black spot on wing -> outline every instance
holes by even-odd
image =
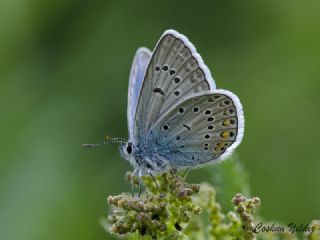
[[[183,127],[187,128],[188,131],[192,130],[191,129],[191,127],[185,124],[183,124]]]
[[[165,95],[164,91],[160,88],[156,88],[152,91],[155,93],[157,93],[163,96]]]

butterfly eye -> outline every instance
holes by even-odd
[[[130,154],[132,153],[132,144],[130,143],[129,142],[126,148],[127,153]]]

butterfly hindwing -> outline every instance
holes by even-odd
[[[129,80],[128,99],[128,106],[127,113],[129,134],[129,138],[131,138],[133,134],[134,119],[135,117],[138,100],[141,88],[144,78],[146,70],[152,54],[150,50],[146,48],[142,47],[137,50],[131,68]]]
[[[211,89],[215,89],[215,85],[208,69],[203,62],[200,56],[196,51],[193,45],[189,42],[187,38],[173,30],[167,30],[160,39],[153,53],[147,69],[140,93],[134,125],[134,141],[141,141],[147,134],[153,124],[161,117],[173,106],[194,94],[202,91],[206,91]]]
[[[197,165],[221,158],[231,152],[240,142],[242,138],[244,125],[242,107],[240,102],[236,96],[230,92],[225,90],[216,90],[214,91],[205,93],[201,95],[189,98],[170,110],[165,116],[158,120],[151,130],[151,138],[157,137],[158,151],[160,155],[168,160],[173,166],[180,167],[193,166]]]

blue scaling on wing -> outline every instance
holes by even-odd
[[[157,153],[160,157],[165,159],[174,167],[191,167],[227,157],[239,144],[243,136],[243,128],[244,124],[242,107],[238,97],[229,91],[220,89],[196,94],[188,99],[179,104],[166,113],[162,118],[157,121],[151,129],[151,133],[147,142],[154,142],[153,148],[155,148]]]

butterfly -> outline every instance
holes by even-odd
[[[120,151],[122,156],[132,164],[134,168],[133,176],[138,175],[141,182],[141,175],[164,172],[170,169],[179,169],[196,167],[228,157],[241,142],[244,132],[244,117],[241,103],[236,95],[229,91],[217,88],[209,70],[191,42],[183,35],[174,30],[166,30],[160,38],[153,52],[143,47],[138,49],[135,55],[131,69],[129,80],[127,116],[129,137],[128,141],[120,140],[121,144]]]

